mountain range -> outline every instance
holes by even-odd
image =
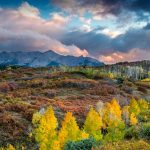
[[[69,56],[65,56],[58,54],[51,50],[44,52],[37,51],[29,52],[16,51],[18,52],[1,52],[0,55],[0,65],[15,65],[20,66],[37,67],[42,67],[59,66],[63,65],[66,66],[104,66],[104,63],[92,58],[88,57],[84,57],[82,56],[78,57],[67,55]]]

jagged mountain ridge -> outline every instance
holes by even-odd
[[[36,67],[40,67],[57,66],[65,65],[68,66],[102,66],[105,64],[97,60],[89,57],[85,57],[81,56],[80,57],[70,56],[65,56],[58,54],[51,50],[48,51],[44,52],[35,51],[31,52],[24,52],[20,51],[14,52],[1,52],[0,55],[0,65],[14,65],[23,66]]]

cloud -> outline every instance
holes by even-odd
[[[82,56],[80,55],[87,56],[88,54],[88,53],[85,49],[83,50],[79,49],[77,46],[73,45],[67,46],[56,40],[49,37],[45,35],[41,35],[41,34],[30,31],[22,32],[13,33],[15,32],[0,29],[0,35],[4,35],[5,36],[0,37],[0,41],[1,45],[0,46],[2,50],[6,49],[9,51],[18,51],[22,50],[27,51],[47,50],[51,49],[60,54],[67,55]]]
[[[149,30],[150,30],[150,23],[148,23],[144,28],[144,29]]]
[[[140,10],[146,12],[150,12],[150,1],[148,0],[136,0],[132,1],[132,2],[130,6],[130,8],[136,10],[134,11]]]
[[[82,55],[87,56],[88,52],[84,49],[82,50],[76,46],[71,44],[72,45],[65,45],[56,39],[65,33],[67,22],[68,24],[69,18],[63,16],[58,13],[52,13],[49,20],[46,20],[40,17],[40,13],[38,9],[30,5],[26,2],[25,2],[17,9],[1,9],[0,12],[0,51],[21,51],[19,50],[27,51],[32,50],[30,51],[37,50],[50,50],[48,49],[54,50],[54,51],[64,55],[71,55],[78,56]]]
[[[114,38],[122,34],[122,32],[118,31],[113,31],[107,28],[104,29],[99,32],[102,33],[109,36],[109,37]]]
[[[22,3],[22,4],[18,9],[19,12],[24,16],[35,18],[39,18],[40,13],[38,9],[37,8],[30,5],[26,2]]]
[[[118,12],[119,11],[121,10],[117,9],[118,8],[119,8],[120,3],[122,3],[121,1],[117,0],[91,0],[93,1],[89,0],[60,0],[62,1],[58,0],[53,0],[53,3],[58,6],[64,9],[69,12],[73,13],[77,12],[81,14],[86,12],[88,12],[86,11],[91,12],[95,14],[103,14],[103,15],[107,13],[111,13],[114,14]],[[76,11],[77,10],[79,11]]]
[[[83,48],[88,49],[90,53],[94,54],[94,52],[97,56],[97,53],[104,53],[112,51],[117,51],[115,50],[122,51],[128,51],[132,49],[138,48],[139,49],[144,49],[146,50],[150,48],[150,44],[149,46],[150,40],[150,30],[138,29],[131,29],[126,32],[127,33],[122,34],[117,31],[110,31],[110,30],[106,28],[107,29],[101,29],[101,30],[97,32],[98,31],[93,30],[89,32],[78,31],[70,32],[64,36],[63,35],[62,42],[65,44],[74,44],[83,49]]]
[[[92,20],[93,19],[87,19],[83,17],[80,17],[80,19],[84,24],[89,25],[91,24]]]
[[[34,31],[39,33],[48,35],[52,37],[55,37],[59,34],[60,35],[67,29],[65,28],[69,20],[69,17],[65,17],[61,15],[58,13],[51,13],[50,18],[49,20],[46,20],[41,17],[40,18],[40,13],[38,9],[32,6],[31,6],[26,2],[25,2],[17,9],[2,9],[0,12],[0,23],[1,21],[0,27],[5,28],[6,28],[9,30],[17,31],[28,30]]]
[[[95,33],[95,31],[85,32],[81,30],[79,31],[70,32],[65,35],[61,38],[62,43],[66,44],[64,45],[69,45],[74,44],[80,48],[83,49],[87,49],[90,54],[94,56],[98,55],[100,53],[110,52],[112,48],[110,42],[111,44],[111,38],[108,36],[104,34],[98,33],[100,34]]]
[[[33,6],[26,2],[22,4],[19,8],[13,9],[6,9],[0,8],[0,51],[35,51],[40,50],[42,51],[51,49],[58,53],[65,55],[84,56],[90,56],[104,61],[109,63],[117,61],[124,61],[125,59],[129,60],[138,58],[141,59],[145,59],[149,56],[150,52],[150,29],[148,21],[142,20],[138,20],[137,14],[139,14],[145,18],[146,14],[149,14],[149,11],[146,6],[144,7],[145,2],[144,0],[142,6],[139,5],[139,0],[130,1],[128,0],[123,1],[119,0],[63,0],[61,1],[55,0],[54,4],[71,13],[72,15],[61,12],[51,12],[48,19],[42,18],[39,9]],[[92,16],[83,16],[83,14],[88,12],[92,12]],[[72,17],[76,17],[79,21],[75,23],[75,19]],[[70,29],[75,26],[75,30]],[[134,54],[134,58],[130,57]],[[106,24],[99,24],[104,22]],[[103,27],[97,27],[101,25]]]
[[[99,56],[99,60],[105,62],[107,64],[112,64],[118,62],[122,62],[126,61],[130,62],[135,61],[145,60],[149,60],[150,56],[150,53],[147,53],[147,51],[138,49],[134,49],[130,50],[130,51],[126,53],[120,52],[115,52],[111,54],[107,55],[101,55]],[[149,50],[150,52],[150,49]]]
[[[67,45],[74,44],[78,46],[79,48],[83,49],[87,49],[89,53],[89,55],[107,63],[113,63],[117,61],[123,61],[127,60],[132,61],[140,59],[149,59],[150,53],[150,44],[149,46],[150,40],[150,30],[140,29],[131,29],[126,32],[127,33],[121,34],[116,31],[116,34],[115,31],[103,32],[105,29],[101,28],[100,31],[95,30],[88,32],[78,31],[70,32],[63,37],[61,41],[65,44]]]
[[[147,17],[146,13],[150,14],[150,1],[148,0],[60,0],[52,0],[53,4],[60,8],[64,9],[63,10],[73,14],[77,14],[82,16],[86,13],[89,12],[93,15],[93,19],[98,21],[109,16],[110,17],[114,16],[118,16],[123,12],[127,11],[128,12],[135,12],[135,14],[140,20],[143,19],[147,19],[148,15]],[[126,14],[123,15],[126,16]]]
[[[86,32],[90,32],[92,29],[90,25],[87,25],[85,24],[81,26],[80,29],[81,31]]]
[[[102,14],[108,13],[113,14],[117,14],[121,12],[121,9],[124,9],[134,11],[139,11],[150,12],[150,1],[146,0],[60,0],[52,0],[54,4],[62,8],[72,12],[78,8],[81,8],[81,11],[79,12],[83,12],[87,10],[99,13],[104,13]]]
[[[140,49],[144,49],[149,51],[150,45],[149,46],[150,40],[150,32],[149,30],[139,29],[131,29],[126,32],[126,33],[119,36],[115,38],[112,42],[112,47],[115,49],[117,49],[121,51],[126,51],[137,48]]]

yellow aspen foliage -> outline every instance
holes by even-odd
[[[138,104],[141,112],[142,111],[148,110],[149,107],[148,102],[142,99],[138,100]]]
[[[104,103],[101,101],[99,101],[96,105],[96,110],[100,115],[102,118],[103,116]]]
[[[122,121],[121,113],[122,114],[121,108],[116,99],[114,98],[110,103],[106,102],[108,103],[105,103],[103,111],[103,118],[102,116],[103,123],[103,127],[105,128],[109,126],[114,126],[114,124],[117,128],[118,124]]]
[[[108,126],[112,125],[113,122],[117,119],[113,109],[110,103],[106,102],[108,103],[105,103],[103,111],[103,115],[102,119],[103,123],[103,127],[106,128]]]
[[[83,132],[81,129],[80,133],[80,137],[81,139],[85,139],[89,138],[89,134],[87,133],[83,130]]]
[[[105,141],[114,142],[118,141],[123,139],[124,137],[125,131],[124,133],[125,126],[124,122],[120,120],[117,120],[113,122],[112,125],[107,127],[107,133],[104,138]]]
[[[113,73],[109,73],[108,75],[110,79],[113,79],[114,78],[114,74]]]
[[[106,142],[107,141],[111,141],[109,142],[121,140],[124,138],[124,132],[125,124],[123,120],[122,119],[122,111],[120,106],[115,98],[109,103],[105,103],[103,117],[103,121],[105,126],[103,127],[107,128],[107,133],[104,138]]]
[[[123,119],[127,125],[128,124],[129,124],[130,117],[129,110],[129,106],[124,106],[122,109],[122,115]]]
[[[59,138],[61,148],[63,148],[66,142],[71,141],[75,141],[80,140],[84,138],[88,138],[88,135],[86,133],[82,133],[79,128],[74,117],[73,116],[71,112],[67,112],[62,123],[62,126],[60,130],[58,136],[58,140]]]
[[[60,142],[60,147],[63,148],[65,144],[69,139],[67,138],[69,133],[66,131],[68,129],[62,128],[61,129],[58,134],[58,139]]]
[[[139,122],[138,121],[134,113],[131,113],[130,118],[130,125],[135,125]]]
[[[134,113],[136,117],[140,112],[140,109],[138,104],[136,100],[135,99],[131,99],[130,102],[129,107],[130,105],[129,110],[130,114]]]
[[[39,150],[47,150],[47,146],[46,143],[42,142],[40,144]]]
[[[7,149],[8,150],[15,150],[15,149],[10,143]]]
[[[41,150],[50,150],[48,149],[53,150],[53,146],[56,140],[57,140],[57,136],[56,129],[58,125],[57,120],[54,114],[54,112],[52,108],[53,107],[49,107],[45,113],[40,118],[38,126],[36,127],[34,132],[36,141],[39,143],[40,149]],[[31,122],[36,123],[37,123],[37,120],[39,119],[39,115],[36,114],[33,119],[35,119]],[[38,119],[36,119],[37,116]]]
[[[92,107],[87,115],[84,125],[84,131],[88,133],[88,134],[92,136],[98,141],[100,141],[102,138],[101,130],[102,126],[102,120],[98,112],[96,112]]]
[[[121,108],[116,99],[114,97],[110,103],[112,107],[112,108],[114,111],[115,115],[119,118],[121,118],[121,112],[122,114],[121,109]]]
[[[32,124],[36,125],[37,124],[38,124],[42,116],[39,112],[37,112],[33,114],[32,120]]]
[[[58,140],[55,140],[52,146],[52,150],[61,150],[60,143]]]

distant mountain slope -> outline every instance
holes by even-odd
[[[136,66],[141,67],[146,70],[149,70],[150,68],[150,60],[142,60],[142,61],[128,62],[120,62],[115,64],[109,65],[106,66],[111,67],[124,66],[122,67],[128,66],[132,67]]]
[[[64,65],[69,66],[102,66],[105,64],[97,60],[89,57],[84,57],[82,56],[78,57],[70,56],[66,56],[60,55],[56,53],[51,50],[48,51],[43,53],[38,51],[32,52],[20,52],[22,51],[14,52],[1,52],[0,55],[0,65],[16,65],[21,66],[38,67],[56,66]]]
[[[150,69],[150,60],[141,60],[143,61],[129,62],[124,62],[116,64],[117,65],[130,66],[137,66]]]

